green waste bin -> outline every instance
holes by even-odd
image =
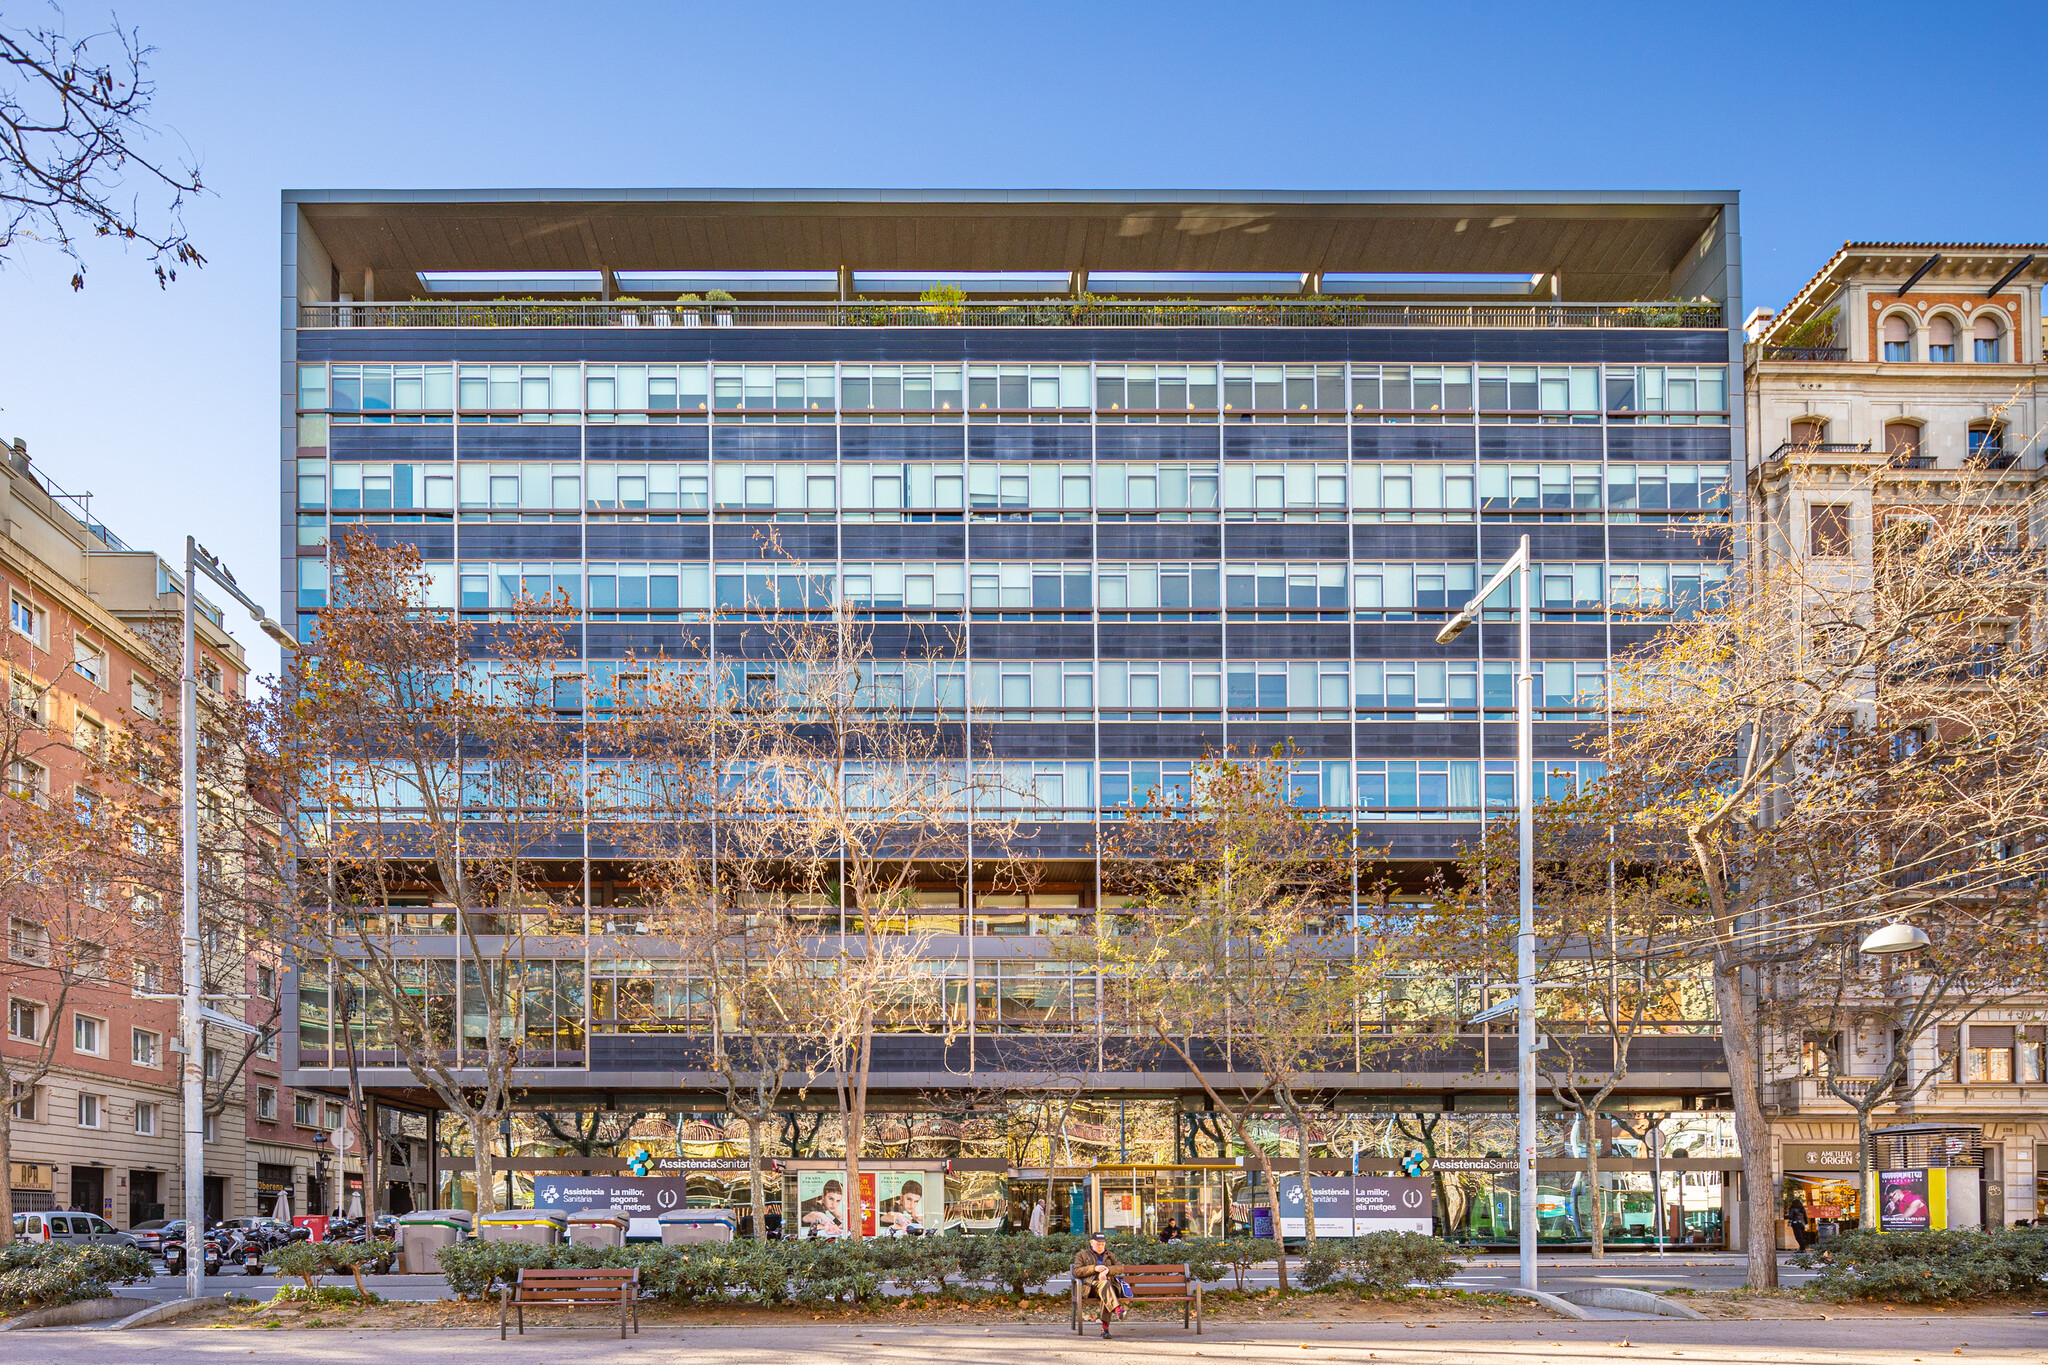
[[[399,1239],[402,1245],[402,1264],[405,1273],[438,1273],[441,1268],[437,1259],[439,1251],[470,1237],[472,1215],[468,1210],[418,1210],[399,1217]]]
[[[562,1215],[545,1210],[509,1210],[481,1215],[476,1221],[477,1236],[481,1241],[499,1243],[521,1243],[549,1246],[561,1244],[566,1222]]]

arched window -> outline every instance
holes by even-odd
[[[1900,467],[1920,467],[1917,462],[1924,459],[1932,463],[1922,452],[1922,429],[1918,424],[1907,421],[1894,421],[1886,424],[1884,431],[1886,453],[1893,465]]]
[[[1995,422],[1979,422],[1971,425],[1968,434],[1968,454],[1970,462],[1974,464],[2000,468],[2009,465],[2003,447],[2003,427]]]
[[[1895,313],[1885,319],[1883,325],[1883,360],[1888,361],[1910,361],[1912,357],[1912,339],[1913,327],[1910,319],[1905,314]]]
[[[1826,423],[1825,419],[1810,416],[1793,419],[1790,425],[1790,442],[1797,446],[1810,448],[1819,446],[1825,439]]]
[[[1938,315],[1930,320],[1928,331],[1928,360],[1934,362],[1953,362],[1955,358],[1956,327],[1952,319],[1943,315]]]
[[[2003,329],[1999,317],[1988,311],[1979,314],[1973,321],[1972,332],[1974,343],[1973,359],[1978,362],[1995,363],[2001,361],[2001,342]]]

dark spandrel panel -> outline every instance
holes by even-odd
[[[1241,659],[1343,659],[1350,655],[1352,626],[1342,623],[1317,623],[1233,622],[1228,631],[1227,642],[1230,657]]]
[[[1034,759],[1088,760],[1094,757],[1095,743],[1093,726],[1053,721],[1027,724],[985,724],[976,726],[976,740],[986,742],[992,755],[999,758]]]
[[[1650,646],[1661,632],[1661,627],[1653,623],[1617,619],[1612,626],[1612,648],[1615,656],[1619,657],[1634,650]]]
[[[1223,538],[1224,558],[1232,559],[1342,560],[1346,557],[1350,539],[1350,528],[1342,524],[1296,524],[1235,522],[1225,524]]]
[[[1479,442],[1481,459],[1514,460],[1561,459],[1599,461],[1602,453],[1602,432],[1600,427],[1542,426],[1481,427]]]
[[[581,458],[583,428],[576,426],[462,424],[458,429],[457,453],[461,459],[550,460],[577,460]]]
[[[582,556],[582,528],[575,524],[518,524],[472,523],[461,526],[461,554],[466,559],[576,559]]]
[[[963,656],[965,649],[966,630],[956,621],[931,622],[882,622],[873,624],[868,630],[874,656],[879,659],[943,657],[949,658]],[[721,649],[726,631],[721,628]]]
[[[727,523],[714,526],[712,536],[715,558],[745,560],[751,559],[792,560],[833,559],[837,553],[837,527],[833,525],[750,523]]]
[[[1388,858],[1404,860],[1446,860],[1456,858],[1465,846],[1480,835],[1480,826],[1475,822],[1390,823],[1361,822],[1359,829],[1361,842],[1368,847],[1382,849]]]
[[[1352,428],[1352,449],[1357,458],[1396,460],[1425,459],[1471,459],[1475,451],[1474,428],[1466,426],[1405,425],[1365,425]]]
[[[1597,719],[1581,725],[1539,721],[1533,725],[1532,738],[1537,757],[1548,759],[1578,759],[1592,756],[1580,743],[1594,736],[1598,728]],[[1510,722],[1489,722],[1484,728],[1489,758],[1512,757],[1516,749],[1515,728]]]
[[[1474,632],[1468,632],[1450,645],[1439,645],[1434,638],[1441,622],[1397,622],[1393,623],[1359,623],[1352,629],[1357,658],[1436,659],[1478,657]],[[1493,635],[1486,636],[1489,658],[1501,657]],[[1512,637],[1508,647],[1514,648]]]
[[[710,1039],[668,1034],[592,1034],[589,1039],[590,1064],[592,1072],[704,1070],[710,1066],[712,1056]]]
[[[1727,1068],[1722,1039],[1717,1036],[1676,1035],[1638,1037],[1631,1045],[1628,1059],[1631,1071],[1690,1071],[1725,1072]]]
[[[1090,427],[1083,425],[1046,425],[997,426],[983,425],[969,427],[967,438],[969,456],[975,458],[1088,460],[1091,453]]]
[[[707,428],[702,425],[600,425],[587,428],[587,452],[590,459],[705,459],[708,453],[709,439]]]
[[[1094,652],[1094,629],[1087,624],[1003,622],[977,622],[971,628],[972,648],[976,657],[987,659],[1083,659],[1092,657]]]
[[[331,425],[329,432],[329,449],[331,457],[338,460],[407,460],[452,458],[454,446],[453,426],[368,427]]]
[[[621,659],[630,656],[645,658],[664,654],[676,658],[702,658],[708,644],[708,631],[704,625],[691,623],[637,623],[591,622],[584,627],[586,655],[594,659]]]
[[[874,459],[935,458],[959,460],[964,451],[963,428],[957,425],[943,426],[868,426],[850,425],[840,428],[841,458],[848,460]]]
[[[1159,523],[1107,523],[1096,526],[1097,556],[1106,562],[1132,559],[1191,560],[1216,559],[1221,555],[1221,530],[1217,524]]]
[[[971,557],[976,560],[1042,560],[1089,559],[1092,551],[1092,527],[1084,525],[997,524],[976,524],[971,533]]]
[[[1347,452],[1347,432],[1342,425],[1318,426],[1309,425],[1257,426],[1246,424],[1232,424],[1224,426],[1224,449],[1226,458],[1311,458],[1343,460]]]
[[[1586,659],[1604,657],[1606,630],[1600,623],[1573,624],[1569,623],[1538,622],[1531,625],[1532,657],[1540,659]],[[1518,647],[1517,627],[1511,622],[1490,622],[1481,625],[1486,659],[1516,658]],[[1452,647],[1451,657],[1472,657],[1471,631]]]
[[[1101,623],[1100,657],[1114,659],[1211,659],[1221,657],[1222,628],[1214,622],[1122,622],[1106,616]]]
[[[1230,728],[1230,745],[1240,756],[1263,757],[1272,753],[1277,746],[1284,750],[1291,746],[1304,759],[1347,759],[1352,756],[1351,733],[1348,725],[1307,722],[1290,723],[1233,723]]]
[[[873,1036],[871,1059],[873,1070],[878,1073],[903,1072],[941,1072],[951,1069],[963,1069],[972,1063],[967,1039],[959,1038],[950,1043],[943,1035],[878,1033]],[[950,1065],[957,1061],[959,1068]]]
[[[1085,823],[1046,822],[1021,825],[1007,847],[1012,855],[1043,860],[1060,859],[1076,859],[1092,855],[1095,845],[1093,826]]]
[[[849,525],[841,528],[842,557],[851,562],[903,560],[959,560],[964,554],[965,532],[959,523],[912,523],[908,524]]]
[[[454,529],[448,522],[436,523],[374,524],[334,528],[334,538],[338,542],[346,531],[357,531],[367,534],[370,539],[381,546],[413,545],[424,560],[448,560],[454,552]]]
[[[710,529],[703,521],[689,522],[610,523],[592,520],[586,530],[589,558],[600,561],[613,559],[700,560],[706,557],[710,541]]]
[[[1411,722],[1359,724],[1356,752],[1361,759],[1397,758],[1402,759],[1468,759],[1478,756],[1479,723],[1415,721]]]
[[[1614,461],[1680,459],[1724,460],[1731,459],[1732,441],[1731,428],[1727,426],[1687,427],[1614,426],[1608,429],[1609,459]]]
[[[1097,442],[1098,458],[1106,461],[1130,459],[1218,459],[1219,431],[1215,425],[1194,426],[1137,426],[1103,425],[1098,428]]]
[[[830,461],[836,457],[836,428],[832,426],[758,426],[720,425],[715,427],[711,442],[715,459],[766,459],[789,458]]]
[[[1100,727],[1101,758],[1106,759],[1198,758],[1207,751],[1220,751],[1226,742],[1222,723],[1173,720],[1154,722],[1104,722]]]
[[[1356,559],[1368,562],[1409,559],[1455,561],[1473,558],[1478,541],[1477,529],[1472,523],[1435,525],[1360,525],[1353,528],[1352,537]]]
[[[1597,560],[1603,556],[1605,543],[1604,528],[1596,524],[1549,525],[1524,523],[1511,525],[1491,524],[1484,527],[1482,541],[1484,557],[1490,562],[1503,561],[1517,551],[1521,537],[1526,534],[1530,539],[1533,556],[1539,561]]]
[[[1611,527],[1609,531],[1612,557],[1618,560],[1647,559],[1680,560],[1717,560],[1727,558],[1731,552],[1729,531],[1724,524],[1700,534],[1682,525],[1667,527],[1639,525]]]

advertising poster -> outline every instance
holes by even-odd
[[[797,1173],[798,1197],[798,1224],[800,1237],[833,1237],[857,1231],[863,1236],[875,1236],[875,1173],[862,1171],[858,1229],[853,1222],[857,1211],[846,1195],[844,1171],[804,1171]]]
[[[686,1208],[686,1182],[681,1179],[644,1178],[577,1175],[539,1175],[534,1180],[534,1206],[563,1213],[619,1208],[630,1218],[652,1219],[673,1209]]]
[[[1353,1237],[1353,1178],[1341,1177],[1311,1177],[1311,1189],[1318,1237]],[[1281,1176],[1276,1178],[1279,1194],[1280,1226],[1282,1238],[1304,1238],[1307,1234],[1299,1176]]]
[[[1106,1192],[1102,1198],[1103,1224],[1104,1230],[1135,1229],[1139,1226],[1139,1214],[1137,1194],[1127,1192]]]
[[[873,1174],[877,1229],[881,1234],[914,1233],[925,1230],[928,1218],[937,1216],[942,1209],[944,1197],[943,1178],[921,1171],[880,1171]],[[864,1183],[870,1178],[863,1173]]]
[[[1929,1230],[1932,1226],[1929,1198],[1929,1173],[1925,1170],[1879,1172],[1878,1178],[1879,1221],[1882,1231],[1912,1232]]]
[[[1428,1235],[1434,1233],[1433,1196],[1430,1179],[1426,1177],[1358,1176],[1353,1179],[1352,1215],[1356,1237],[1383,1231],[1406,1231]]]

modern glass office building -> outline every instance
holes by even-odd
[[[1098,909],[1097,824],[1212,751],[1295,747],[1300,799],[1360,828],[1418,887],[1524,779],[1559,793],[1593,775],[1574,738],[1605,721],[1607,659],[1697,602],[1725,572],[1743,451],[1737,198],[1721,193],[1562,194],[799,191],[311,191],[284,195],[280,473],[283,578],[302,631],[325,602],[328,544],[350,526],[419,547],[446,609],[488,620],[522,593],[564,592],[580,607],[578,672],[597,682],[632,652],[733,649],[729,614],[780,574],[867,617],[883,664],[934,621],[961,643],[928,677],[933,711],[952,713],[1035,799],[1028,837],[1044,871],[1028,897],[933,885],[919,910],[961,1009],[951,1035],[892,1033],[876,1049],[876,1095],[912,1098],[984,1084],[1007,1035],[1098,1035],[1097,983],[1046,956],[1045,933]],[[621,1029],[617,1003],[647,966],[582,945],[528,968],[554,988],[528,994],[529,1103],[717,1109],[685,1008],[666,1032]],[[1435,631],[1526,533],[1540,562],[1538,765],[1518,775],[1508,714],[1513,627],[1501,620],[1440,647]],[[1477,1032],[1414,1071],[1359,1070],[1330,1077],[1337,1105],[1506,1108],[1513,1086],[1512,1035]],[[1637,1044],[1629,1092],[1696,1108],[1727,1084],[1712,1031],[1677,1027]],[[325,981],[293,979],[295,1084],[345,1086],[345,1060],[328,1035]],[[1194,1097],[1192,1077],[1106,1065],[1090,1082],[1108,1097]],[[611,935],[626,869],[584,859],[587,936]],[[372,1047],[366,1083],[396,1102],[418,1094]],[[426,939],[421,954],[454,958],[457,942]]]

